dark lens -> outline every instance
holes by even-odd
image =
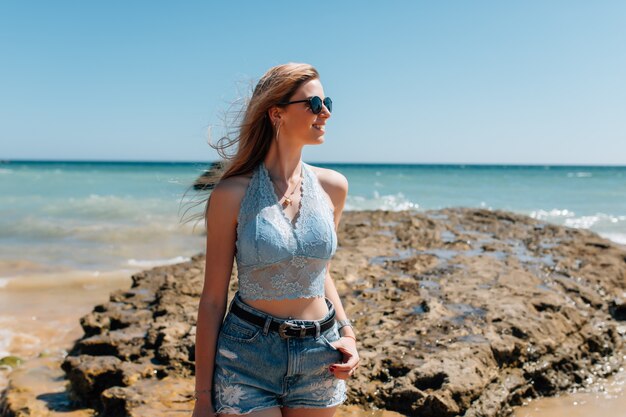
[[[326,107],[330,113],[331,111],[332,113],[332,101],[330,97],[326,97],[323,102]]]
[[[310,98],[310,103],[311,111],[315,114],[317,114],[321,112],[322,108],[322,101],[320,97],[316,96]]]

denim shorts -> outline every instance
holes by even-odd
[[[344,402],[347,398],[345,381],[336,377],[329,369],[330,364],[343,362],[343,353],[330,344],[340,338],[336,321],[330,329],[319,332],[319,337],[312,335],[284,339],[276,332],[244,320],[233,314],[229,308],[219,332],[215,357],[213,380],[212,400],[216,413],[246,414],[254,411],[273,407],[314,408],[323,408],[335,406]],[[237,292],[231,303],[236,303],[242,308],[265,318],[271,317],[279,321],[286,320],[267,314],[244,303]],[[312,325],[315,321],[320,322],[330,316],[330,312],[323,320],[288,320],[294,323]],[[332,302],[326,297],[326,304],[332,309]]]

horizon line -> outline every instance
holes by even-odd
[[[532,167],[611,167],[626,168],[626,164],[601,164],[591,163],[587,164],[555,163],[499,163],[495,162],[491,163],[471,162],[353,162],[331,162],[313,161],[312,164],[336,165],[371,165],[424,166],[505,166]],[[66,160],[60,159],[6,159],[0,158],[0,165],[14,163],[88,163],[105,164],[109,163],[130,164],[135,164],[139,163],[148,164],[213,164],[221,160],[207,161],[179,160],[125,160],[71,159]]]

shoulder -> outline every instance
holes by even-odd
[[[309,166],[316,175],[321,185],[333,202],[334,206],[343,206],[348,192],[349,184],[347,179],[344,175],[337,171],[327,168],[316,167],[309,164]]]
[[[209,214],[219,215],[222,219],[227,218],[236,221],[240,206],[252,177],[252,173],[247,174],[232,176],[219,181],[211,192],[209,199]]]

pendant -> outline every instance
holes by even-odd
[[[290,199],[287,197],[285,197],[285,202],[284,200],[283,205],[291,205],[292,203],[291,199]]]

